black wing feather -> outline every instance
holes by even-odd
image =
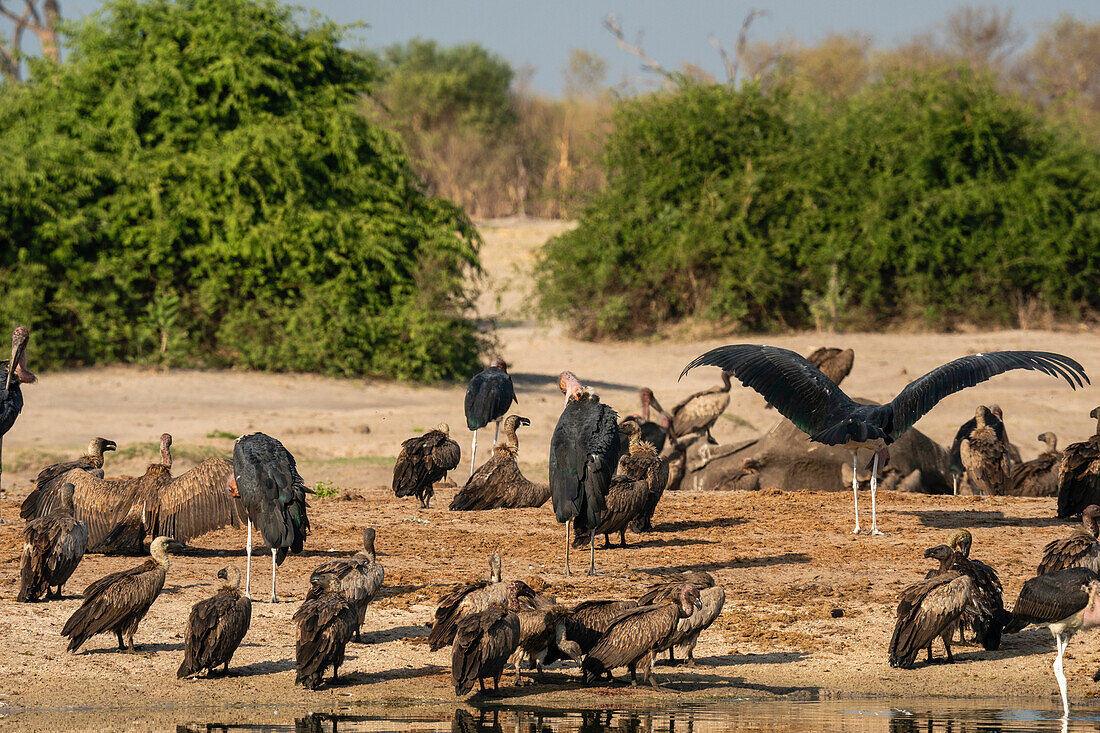
[[[1100,579],[1094,572],[1086,568],[1077,567],[1057,571],[1035,577],[1025,582],[1014,607],[1012,620],[1005,631],[1011,633],[1018,631],[1029,624],[1041,624],[1057,622],[1072,616],[1088,604],[1088,593],[1083,589],[1090,581]]]
[[[477,430],[504,416],[513,402],[517,402],[511,377],[504,371],[496,367],[489,367],[473,377],[468,385],[464,403],[467,425],[470,430]]]

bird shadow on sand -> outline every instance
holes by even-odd
[[[712,674],[694,674],[684,679],[675,679],[669,680],[667,685],[669,689],[681,692],[691,692],[722,687],[753,690],[791,699],[812,701],[821,700],[821,688],[812,686],[798,686],[770,685],[746,681],[744,677],[730,677]]]
[[[184,546],[171,552],[171,556],[180,556],[202,558],[245,558],[247,553],[244,547],[227,549],[221,548],[205,548],[189,546]],[[294,557],[334,559],[354,555],[354,551],[345,552],[341,551],[313,550],[304,550],[299,553],[294,553]],[[258,547],[254,545],[252,556],[254,562],[270,562],[271,555],[270,550],[262,545]]]
[[[517,387],[522,386],[530,388],[537,388],[541,387],[551,389],[556,392],[560,392],[558,385],[559,373],[551,374],[525,373],[510,373],[513,384]],[[583,374],[577,374],[584,386],[598,390],[624,390],[633,391],[638,389],[637,385],[591,380],[585,379]]]
[[[915,516],[925,526],[943,529],[982,527],[1048,527],[1074,524],[1071,521],[1052,517],[1010,517],[999,511],[962,511],[940,510],[920,510],[918,511],[899,511],[895,513]]]
[[[185,648],[183,643],[136,643],[137,650],[132,654],[138,655],[150,653],[171,652],[181,651]],[[109,647],[92,649],[87,649],[82,653],[91,655],[106,654],[126,654],[128,653],[119,651],[116,644]]]
[[[708,666],[755,664],[779,664],[795,662],[806,659],[810,656],[803,652],[773,652],[758,654],[731,654],[703,657],[697,657],[695,667],[687,666],[680,659],[674,664],[670,665],[666,657],[657,661],[657,666],[670,670],[677,669],[690,674],[701,670],[705,671]]]
[[[259,676],[295,670],[295,661],[288,657],[277,660],[271,660],[254,663],[242,666],[230,666],[228,677],[244,677]]]
[[[427,587],[425,584],[408,584],[404,585],[390,586],[384,585],[380,588],[376,598],[388,598],[395,597],[423,590]]]
[[[638,548],[650,548],[669,547],[690,546],[718,544],[718,540],[710,540],[679,537],[667,537],[665,538],[655,538],[643,540],[636,540],[633,542],[629,542],[627,549]],[[610,548],[602,547],[597,543],[597,549],[622,549],[617,543]]]
[[[361,634],[362,644],[373,644],[399,640],[420,638],[427,637],[431,631],[424,625],[407,626],[408,625],[367,632],[362,630]]]
[[[724,569],[767,566],[784,564],[807,563],[811,562],[811,557],[803,553],[785,553],[781,555],[768,556],[753,558],[736,558],[732,560],[716,563],[704,563],[674,566],[665,566],[658,568],[637,568],[636,571],[657,575],[693,571],[715,571]]]
[[[653,527],[656,532],[677,532],[698,529],[719,528],[732,527],[747,523],[749,520],[739,517],[718,517],[704,520],[686,520],[671,522],[665,522]]]
[[[361,683],[362,684],[370,684],[396,680],[410,679],[444,674],[448,674],[451,670],[447,667],[440,665],[429,665],[424,666],[386,670],[379,672],[352,672],[342,676],[338,685]]]

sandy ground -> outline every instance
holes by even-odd
[[[110,637],[96,637],[78,654],[68,654],[59,631],[85,585],[108,572],[136,564],[135,559],[86,556],[59,603],[15,604],[21,542],[18,523],[0,525],[0,711],[113,707],[299,705],[319,710],[357,702],[454,706],[449,651],[429,652],[424,642],[435,601],[453,583],[484,575],[487,554],[502,551],[506,578],[541,578],[560,600],[636,596],[657,571],[707,569],[727,589],[726,611],[700,641],[695,669],[657,667],[678,701],[711,698],[823,699],[850,696],[1022,697],[1054,707],[1053,642],[1047,630],[1025,630],[991,654],[969,645],[956,649],[959,663],[895,671],[885,661],[898,592],[929,568],[921,553],[960,526],[974,531],[974,554],[1000,571],[1009,604],[1034,570],[1044,544],[1071,531],[1054,518],[1054,499],[931,497],[886,493],[879,497],[881,537],[852,536],[852,495],[826,491],[667,494],[650,535],[630,536],[631,548],[597,551],[600,578],[562,575],[563,532],[548,508],[456,515],[445,510],[454,490],[440,490],[429,511],[393,497],[387,486],[400,441],[446,420],[464,449],[458,480],[468,472],[469,435],[462,416],[463,384],[432,387],[298,375],[261,375],[238,372],[160,372],[114,368],[40,374],[40,383],[25,389],[26,408],[4,443],[4,517],[12,520],[40,465],[76,454],[94,434],[117,440],[121,451],[108,457],[107,475],[138,474],[155,453],[153,441],[163,430],[174,434],[179,471],[205,456],[231,453],[233,435],[260,429],[280,438],[297,457],[306,482],[338,487],[338,498],[312,500],[307,552],[289,558],[278,573],[283,604],[255,603],[252,626],[227,679],[176,681],[174,672],[182,656],[182,633],[190,606],[213,592],[215,571],[230,562],[244,568],[243,530],[227,529],[195,540],[195,551],[173,559],[165,590],[137,634],[142,654],[116,654]],[[650,386],[666,406],[718,381],[715,370],[697,370],[678,383],[676,377],[689,358],[724,341],[592,344],[571,340],[562,329],[530,320],[527,270],[538,245],[564,225],[538,222],[487,224],[481,313],[499,322],[498,336],[519,394],[517,412],[533,420],[521,436],[521,465],[532,478],[546,480],[548,441],[561,406],[555,375],[571,368],[623,414],[638,410],[637,387]],[[306,592],[310,570],[329,556],[353,553],[364,525],[375,526],[387,584],[364,625],[366,644],[352,644],[340,684],[309,693],[293,686],[294,629],[289,619]],[[1094,332],[1006,332],[944,335],[804,334],[767,338],[768,342],[804,351],[824,343],[855,348],[857,362],[844,388],[851,394],[887,401],[909,380],[954,357],[982,350],[1032,348],[1072,354],[1093,376],[1100,375],[1100,340]],[[1012,373],[945,400],[916,427],[945,444],[979,402],[1003,406],[1010,435],[1027,460],[1038,453],[1037,433],[1053,429],[1063,445],[1092,434],[1088,411],[1100,402],[1100,389],[1078,390],[1036,373]],[[550,684],[501,689],[506,702],[567,707],[646,705],[670,697],[627,688],[582,688],[572,666],[551,672]],[[746,439],[769,428],[776,419],[754,392],[734,386],[729,412],[713,432],[720,442]],[[1100,694],[1090,677],[1100,664],[1097,640],[1085,634],[1071,644],[1065,665],[1073,698]],[[264,598],[271,562],[262,552],[253,568],[255,595]],[[478,460],[487,457],[492,433],[484,433]],[[866,521],[870,497],[860,497]]]

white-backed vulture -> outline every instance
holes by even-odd
[[[690,584],[700,591],[715,586],[715,581],[711,574],[702,570],[696,570],[667,576],[663,579],[648,585],[646,591],[638,600],[637,605],[651,605],[655,603],[660,603],[675,597],[685,584]]]
[[[440,599],[428,640],[431,650],[435,651],[453,642],[458,622],[466,616],[480,612],[493,605],[502,606],[506,603],[509,585],[501,581],[501,560],[499,554],[495,553],[490,557],[490,577],[488,581],[478,581],[458,585]],[[521,581],[518,587],[521,596],[534,607],[535,592]]]
[[[428,508],[434,492],[434,484],[457,466],[461,459],[461,453],[458,444],[449,437],[449,425],[442,423],[434,429],[423,434],[404,441],[394,467],[392,483],[392,487],[397,497],[415,496],[420,500],[422,508]]]
[[[516,650],[520,639],[519,603],[522,581],[512,581],[506,588],[507,601],[505,606],[495,605],[463,618],[458,622],[452,650],[452,682],[456,695],[463,695],[470,691],[476,683],[485,692],[484,679],[491,678],[494,682],[494,690],[498,689],[504,666]]]
[[[355,632],[355,641],[361,641],[360,631],[368,606],[384,583],[384,567],[376,560],[375,545],[375,528],[365,528],[363,534],[364,549],[349,558],[343,558],[326,561],[317,567],[310,576],[311,584],[311,592],[322,587],[314,582],[320,575],[331,575],[337,580],[343,593],[356,609],[358,621]]]
[[[69,651],[76,651],[91,637],[101,633],[115,632],[120,650],[136,651],[133,636],[138,626],[162,590],[170,564],[167,551],[168,537],[156,537],[150,545],[151,558],[134,568],[110,574],[90,584],[85,590],[83,603],[64,624],[62,635],[70,638]]]
[[[84,454],[76,459],[47,466],[40,470],[35,481],[36,487],[21,503],[20,516],[27,521],[53,512],[59,503],[60,497],[61,478],[72,469],[84,470],[99,479],[103,479],[104,452],[117,450],[116,442],[97,436],[90,441]]]
[[[975,428],[960,442],[960,455],[965,472],[966,479],[979,495],[1003,495],[1006,489],[1009,472],[1006,445],[997,435],[995,430],[988,424],[990,412],[986,406],[979,406],[975,413]]]
[[[1093,504],[1100,504],[1100,407],[1096,407],[1088,414],[1097,421],[1095,434],[1084,441],[1071,444],[1065,448],[1058,476],[1058,504],[1057,517],[1062,518],[1071,517],[1079,513],[1086,507]]]
[[[218,571],[216,577],[223,581],[216,595],[196,603],[191,609],[185,633],[185,656],[177,672],[177,678],[191,677],[205,671],[210,674],[223,665],[226,675],[233,655],[249,629],[251,617],[251,601],[240,593],[241,576],[237,567],[229,566]]]
[[[306,599],[291,618],[297,625],[296,660],[296,683],[312,690],[320,686],[325,669],[332,667],[332,682],[338,681],[338,668],[344,661],[346,646],[353,637],[359,619],[354,607],[341,591],[338,579],[330,575],[323,575],[311,581],[311,588]]]
[[[688,617],[679,619],[673,635],[657,651],[668,651],[670,664],[675,664],[677,652],[689,667],[696,665],[693,653],[701,633],[711,626],[720,614],[724,606],[725,598],[724,589],[718,585],[700,590],[700,609]]]
[[[541,507],[551,497],[549,484],[534,483],[523,475],[518,464],[518,438],[516,434],[517,427],[531,425],[528,418],[510,414],[504,420],[505,439],[494,447],[492,457],[472,473],[465,485],[454,497],[449,506],[450,511],[478,511],[499,508]]]
[[[927,649],[930,663],[932,659],[931,643],[938,636],[944,643],[947,662],[954,662],[950,647],[952,634],[965,613],[973,616],[990,615],[990,609],[981,607],[975,580],[968,575],[954,570],[950,570],[917,582],[904,589],[897,610],[897,620],[889,645],[889,662],[892,667],[912,668],[917,654],[923,649]]]
[[[1093,504],[1085,508],[1081,513],[1081,524],[1068,537],[1051,541],[1044,547],[1042,559],[1037,569],[1037,575],[1043,575],[1060,570],[1075,567],[1085,567],[1096,573],[1100,573],[1100,543],[1097,539],[1100,528],[1097,521],[1100,516],[1100,506]]]
[[[669,437],[674,441],[680,441],[690,434],[697,433],[712,444],[716,442],[710,434],[710,430],[729,405],[732,373],[723,371],[721,375],[722,385],[695,393],[677,404],[670,412]]]
[[[1007,494],[1013,496],[1037,497],[1044,496],[1056,496],[1058,492],[1058,474],[1062,459],[1062,453],[1057,450],[1057,436],[1052,432],[1043,432],[1037,438],[1046,445],[1046,450],[1040,453],[1038,457],[1032,460],[1014,465],[1009,480]]]
[[[669,481],[669,464],[667,459],[661,457],[657,448],[645,438],[644,432],[636,418],[628,418],[620,424],[620,432],[625,431],[629,441],[627,450],[620,458],[618,472],[632,479],[645,481],[649,486],[645,504],[642,509],[629,525],[632,531],[640,533],[652,530],[652,517]],[[634,429],[624,424],[632,421],[638,429]]]
[[[583,661],[584,681],[589,684],[604,676],[610,679],[612,670],[624,666],[629,668],[633,685],[637,685],[636,672],[638,665],[642,666],[645,679],[656,689],[660,688],[653,674],[653,666],[659,649],[675,634],[678,622],[682,618],[688,618],[701,607],[699,590],[693,585],[685,584],[675,599],[671,599],[659,604],[642,606],[624,611],[612,621],[606,632]]]
[[[83,558],[88,536],[87,526],[73,517],[73,484],[64,484],[61,488],[61,504],[57,510],[47,515],[27,522],[23,530],[24,543],[20,571],[20,587],[16,600],[20,602],[34,602],[43,597],[47,599],[61,597],[64,585]],[[51,593],[50,586],[58,588],[56,593]]]
[[[569,608],[555,604],[547,607],[519,609],[517,613],[520,624],[520,631],[517,650],[512,658],[515,666],[515,686],[521,686],[521,667],[534,667],[541,680],[543,663],[548,663],[560,656],[565,656],[580,664],[582,655],[581,646],[567,638],[567,619],[569,615]]]

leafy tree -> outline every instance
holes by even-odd
[[[102,11],[71,29],[66,63],[35,62],[31,81],[0,94],[0,320],[27,322],[40,334],[35,355],[51,365],[159,359],[268,369],[435,379],[467,374],[480,349],[475,327],[465,316],[470,303],[462,272],[478,266],[476,233],[462,212],[446,201],[425,196],[397,140],[358,111],[359,98],[376,84],[379,69],[368,59],[341,49],[342,29],[315,17],[301,26],[290,9],[268,0],[111,0]]]

